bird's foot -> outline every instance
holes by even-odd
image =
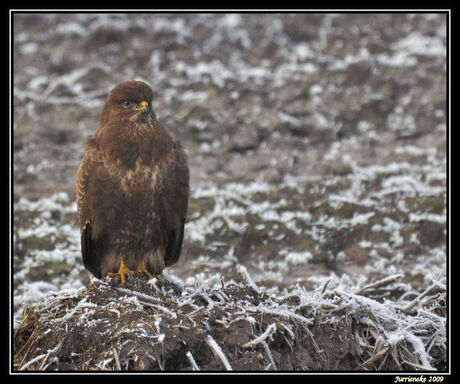
[[[127,272],[131,274],[132,276],[134,273],[134,271],[129,269],[124,262],[123,258],[121,258],[121,261],[119,269],[117,273],[109,272],[108,274],[110,277],[119,276],[121,280],[122,285],[125,284],[126,280],[126,274]]]
[[[153,276],[146,268],[146,265],[144,260],[143,260],[138,264],[137,268],[137,272],[142,272],[146,274],[149,280],[150,280],[154,277]]]

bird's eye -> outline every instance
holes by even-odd
[[[124,108],[128,108],[130,107],[132,103],[128,100],[123,100],[121,103],[121,104]]]

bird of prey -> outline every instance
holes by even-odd
[[[123,285],[126,280],[126,273],[144,272],[149,276],[161,274],[164,268],[177,262],[181,252],[189,194],[189,170],[185,153],[181,145],[158,120],[152,108],[153,92],[149,85],[141,81],[126,81],[115,86],[108,95],[102,111],[98,130],[87,142],[83,158],[78,170],[76,181],[77,212],[80,225],[82,257],[86,269],[99,279],[105,276],[119,276]]]

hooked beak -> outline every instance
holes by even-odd
[[[136,111],[139,111],[147,113],[149,110],[149,103],[146,101],[141,101],[139,105],[136,107]]]

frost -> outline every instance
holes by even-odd
[[[286,262],[295,265],[303,265],[307,264],[311,259],[312,261],[313,255],[309,252],[291,252],[287,253],[286,258],[285,257]]]
[[[288,123],[294,126],[298,126],[302,124],[301,123],[300,120],[294,117],[284,113],[280,112],[278,115],[279,119],[283,122]]]
[[[413,32],[406,37],[395,43],[392,46],[393,49],[403,51],[410,55],[434,56],[437,57],[445,57],[446,53],[446,49],[445,45],[441,39],[437,37],[424,36],[417,32]]]
[[[351,220],[350,221],[351,224],[354,225],[364,224],[368,223],[369,219],[376,214],[374,213],[376,212],[368,212],[370,213],[360,214],[355,214]]]
[[[82,37],[87,35],[87,30],[80,24],[76,22],[67,22],[69,23],[64,23],[58,24],[56,28],[56,32],[59,34],[70,35],[77,35]]]
[[[294,50],[294,54],[296,55],[299,60],[303,60],[311,58],[313,58],[315,54],[313,50],[310,48],[308,44],[302,42],[295,45]]]
[[[38,50],[38,46],[36,43],[32,42],[22,45],[21,50],[23,54],[28,55],[34,54]]]
[[[419,222],[423,220],[429,221],[437,223],[444,224],[446,223],[446,216],[444,215],[433,214],[427,213],[421,214],[411,213],[413,212],[409,213],[409,220],[412,222]]]
[[[416,57],[411,56],[406,52],[402,51],[398,51],[391,55],[383,53],[377,56],[377,62],[383,65],[395,67],[405,67],[403,66],[411,67],[416,65],[417,61]]]
[[[241,22],[242,24],[242,19],[240,15],[238,14],[225,14],[221,19],[222,24],[227,28],[234,28],[240,26]]]
[[[414,133],[417,129],[414,117],[410,115],[402,115],[398,113],[394,113],[388,117],[387,122],[389,129],[393,131],[400,132],[402,136],[407,136]]]
[[[211,335],[208,335],[206,342],[208,345],[212,350],[214,354],[223,364],[226,370],[232,370],[232,368],[227,358],[217,343]]]
[[[323,92],[323,87],[321,85],[317,84],[310,86],[310,94],[313,96],[317,95]]]
[[[219,60],[214,60],[209,63],[199,63],[193,67],[188,65],[180,60],[175,63],[175,70],[180,73],[184,73],[192,82],[198,82],[205,81],[206,77],[212,80],[212,82],[221,88],[224,87],[226,80],[231,78],[232,74]]]

